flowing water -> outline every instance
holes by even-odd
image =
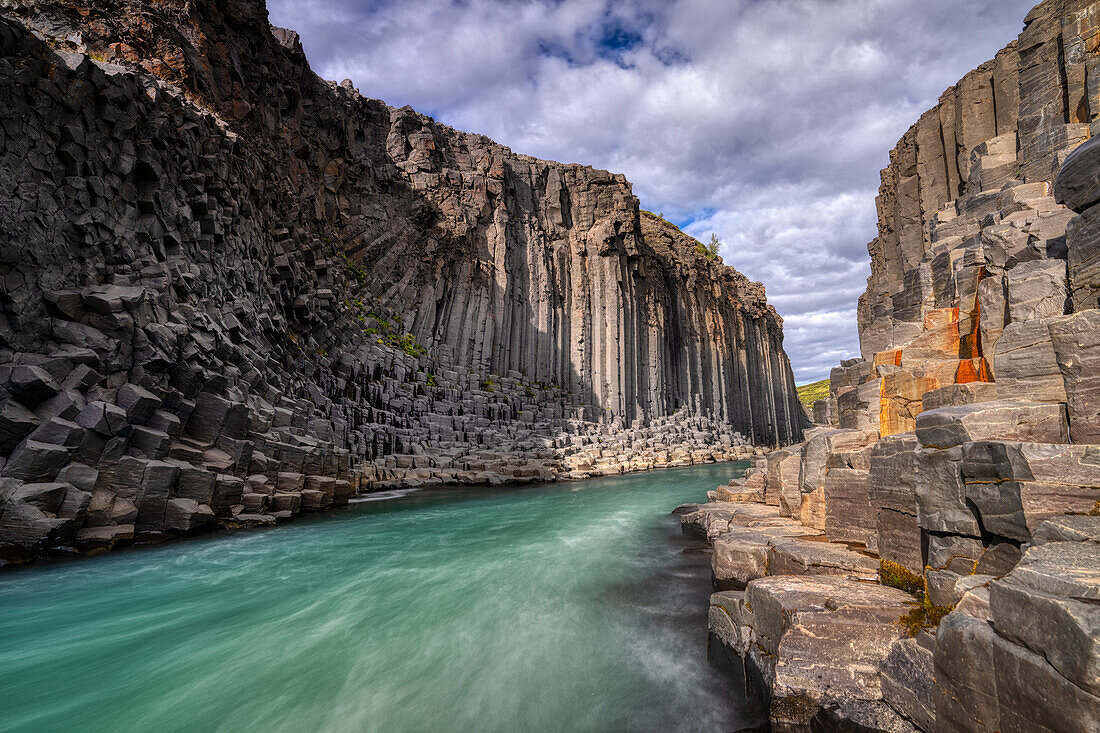
[[[580,731],[733,731],[749,723],[736,686],[706,661],[707,557],[682,550],[699,545],[682,536],[670,510],[679,503],[705,500],[705,492],[744,469],[734,463],[522,489],[432,490],[352,506],[348,510],[263,531],[222,535],[0,574],[0,731],[282,731],[475,732]]]

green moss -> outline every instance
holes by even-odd
[[[923,599],[925,592],[924,577],[911,572],[899,564],[885,560],[880,560],[879,578],[883,585],[899,589]]]
[[[367,279],[367,272],[362,266],[351,260],[345,253],[340,254],[345,270],[350,278],[354,280],[360,285],[364,285]]]
[[[944,617],[953,610],[953,606],[935,606],[925,598],[922,603],[900,619],[900,623],[910,637],[916,637],[921,631],[935,629]]]
[[[797,387],[797,393],[800,400],[805,407],[812,407],[813,403],[819,400],[829,397],[830,391],[830,380],[826,379],[818,382]]]
[[[884,560],[880,560],[879,578],[884,585],[899,589],[916,597],[920,604],[899,619],[899,623],[910,637],[914,637],[922,631],[936,628],[944,616],[953,611],[953,606],[939,606],[933,605],[927,595],[923,577],[911,572],[899,564]]]

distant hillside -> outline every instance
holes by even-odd
[[[817,382],[797,387],[797,393],[800,400],[807,408],[811,408],[815,401],[829,397],[830,385],[830,380],[826,379]]]

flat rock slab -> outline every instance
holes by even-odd
[[[779,508],[758,503],[712,502],[701,506],[698,511],[681,515],[681,527],[683,531],[701,536],[711,541],[726,533],[731,526],[746,526],[752,522],[772,518],[779,518]]]
[[[1041,443],[1069,443],[1069,430],[1065,406],[1061,404],[1024,402],[1003,400],[940,408],[922,413],[916,420],[916,435],[922,446],[929,448],[947,448],[978,440],[1002,440]]]
[[[876,580],[880,563],[878,559],[834,543],[810,539],[794,538],[772,542],[768,549],[768,575],[774,576],[787,575],[795,576],[812,575],[839,575],[861,580]]]
[[[751,581],[742,595],[733,591],[712,596],[710,630],[744,659],[771,693],[770,713],[773,725],[805,726],[829,703],[841,701],[852,710],[850,714],[896,722],[903,731],[906,724],[883,702],[879,667],[903,632],[899,621],[917,602],[903,591],[875,584],[825,576],[774,576]]]
[[[1039,545],[1051,542],[1086,542],[1100,543],[1100,516],[1067,515],[1050,519],[1042,523],[1032,535],[1033,545]]]
[[[741,588],[751,581],[768,575],[768,550],[775,543],[788,539],[819,535],[820,531],[808,528],[792,519],[755,521],[751,527],[732,529],[714,542],[714,554],[712,558],[712,567],[715,584],[720,591]]]

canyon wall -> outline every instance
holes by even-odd
[[[225,526],[267,524],[343,503],[358,492],[435,483],[498,483],[569,478],[719,460],[800,439],[805,419],[782,346],[782,324],[760,286],[722,264],[674,227],[641,211],[626,179],[611,173],[520,156],[482,136],[452,130],[408,109],[394,109],[313,74],[294,32],[271,27],[262,2],[3,2],[0,11],[0,563],[23,561],[48,551],[83,552]]]
[[[815,423],[804,444],[773,452],[747,479],[718,489],[712,502],[685,517],[685,526],[705,534],[715,545],[711,630],[722,645],[743,658],[768,696],[775,726],[902,731],[1100,731],[1100,607],[1100,227],[1100,3],[1083,0],[1046,0],[1030,11],[1019,38],[952,88],[900,139],[881,178],[878,236],[869,246],[873,270],[858,309],[862,356],[832,370],[829,398],[814,404]]]

